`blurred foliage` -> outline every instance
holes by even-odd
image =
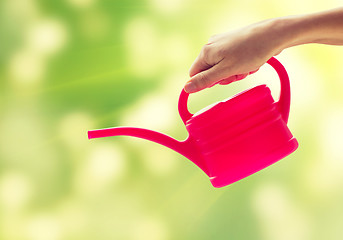
[[[1,0],[0,8],[0,240],[60,240],[115,239],[141,240],[224,239],[303,240],[342,239],[343,207],[343,174],[342,128],[343,114],[343,77],[340,65],[343,59],[343,50],[339,47],[309,45],[286,50],[278,57],[290,74],[292,89],[292,102],[289,126],[301,145],[296,152],[278,163],[237,183],[221,189],[214,189],[205,175],[189,161],[168,149],[153,143],[125,137],[91,140],[87,140],[87,130],[112,126],[129,125],[159,130],[180,139],[187,136],[177,112],[178,95],[188,77],[188,68],[211,35],[265,19],[280,16],[313,12],[335,7],[338,1],[315,2],[311,1],[283,1],[165,0],[74,0],[52,1],[24,0]],[[243,82],[215,88],[192,95],[190,99],[190,110],[196,111],[213,102],[227,97],[253,85],[267,83],[270,87],[274,97],[278,97],[279,85],[275,73],[265,67]]]

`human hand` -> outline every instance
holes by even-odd
[[[207,44],[202,49],[200,53],[192,65],[189,72],[191,79],[185,84],[185,91],[189,93],[193,93],[212,86],[216,84],[228,84],[235,81],[243,79],[248,75],[255,72],[269,59],[273,56],[278,54],[284,49],[284,34],[282,34],[277,21],[274,19],[261,22],[233,31],[222,34],[212,36]]]

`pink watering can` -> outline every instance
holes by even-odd
[[[267,61],[277,72],[281,82],[281,92],[279,101],[275,102],[272,97],[270,89],[265,85],[260,85],[240,93],[226,100],[220,102],[208,109],[193,114],[188,111],[187,104],[189,94],[182,90],[178,104],[179,114],[188,131],[189,135],[184,141],[179,141],[164,134],[154,131],[140,128],[128,127],[119,127],[88,131],[88,139],[123,135],[141,138],[158,143],[174,150],[189,159],[206,173],[214,187],[223,187],[246,177],[274,163],[295,151],[299,145],[287,126],[290,104],[290,85],[288,75],[281,63],[274,58]]]

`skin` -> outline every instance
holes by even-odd
[[[212,86],[216,84],[228,84],[235,81],[243,79],[248,75],[255,72],[269,59],[273,56],[277,55],[287,48],[294,46],[311,43],[335,45],[343,45],[343,7],[330,10],[311,14],[283,17],[265,20],[242,28],[237,30],[212,36],[206,45],[204,45],[200,53],[192,65],[189,72],[190,79],[186,84],[184,90],[189,93],[193,93]]]

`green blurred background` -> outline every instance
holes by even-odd
[[[238,239],[291,240],[343,239],[343,126],[343,74],[341,67],[343,52],[342,47],[307,45],[285,50],[278,57],[289,72],[292,88],[292,102],[289,126],[301,145],[295,153],[276,164],[235,184],[219,189],[213,188],[206,176],[189,161],[171,150],[143,140],[125,137],[87,140],[87,130],[122,125],[139,126],[161,131],[180,140],[186,137],[187,133],[178,115],[177,106],[178,95],[188,77],[188,69],[210,36],[268,18],[319,11],[336,7],[342,2],[337,0],[316,1],[228,0],[64,0],[60,1],[24,0],[1,0],[0,8],[0,240],[89,240],[94,239],[143,240]],[[190,97],[190,109],[194,112],[211,103],[258,84],[267,83],[274,97],[278,98],[279,84],[276,74],[268,65],[244,81],[196,93]]]

